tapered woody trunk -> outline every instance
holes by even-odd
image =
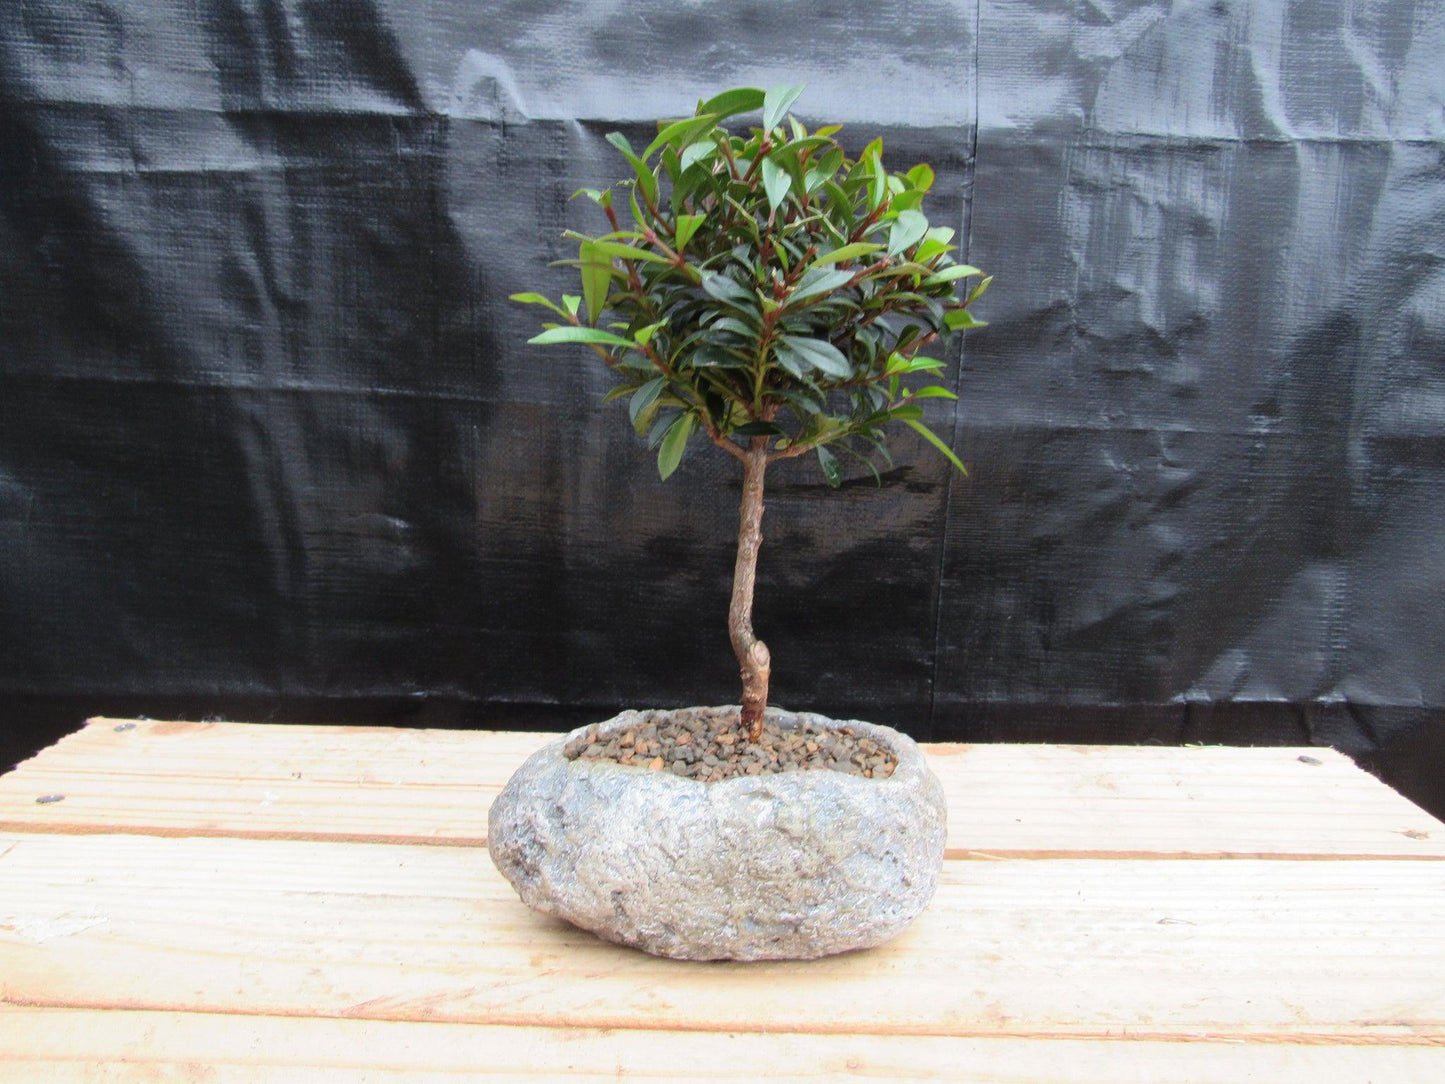
[[[752,742],[759,740],[768,699],[770,656],[767,646],[755,636],[752,625],[752,612],[758,552],[762,541],[761,524],[763,509],[764,476],[767,462],[767,438],[752,437],[744,459],[744,476],[734,580],[729,613],[729,634],[740,667],[742,684],[741,725]]]

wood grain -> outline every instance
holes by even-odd
[[[489,804],[516,766],[553,734],[97,719],[0,780],[0,830],[447,844],[482,845]],[[929,745],[925,750],[950,799],[949,854],[951,858],[1070,857],[1445,858],[1445,826],[1331,750],[987,745]],[[63,801],[37,805],[37,796],[63,794]]]
[[[948,863],[934,904],[905,935],[874,951],[803,963],[700,965],[658,959],[610,945],[524,908],[478,848],[123,836],[14,835],[0,863],[0,997],[11,1005],[457,1023],[523,1027],[988,1038],[1063,1038],[1416,1044],[1445,1043],[1445,866],[1439,863],[1077,860]]]
[[[1383,1084],[1437,1084],[1442,1050],[1427,1046],[1360,1046],[1277,1043],[1265,1045],[1232,1042],[852,1036],[775,1033],[677,1032],[661,1043],[654,1032],[576,1028],[559,1037],[554,1029],[498,1026],[466,1029],[447,1024],[131,1011],[86,1011],[0,1007],[0,1079],[56,1084],[227,1083],[263,1080],[279,1084],[457,1084],[462,1081],[507,1079],[544,1084],[624,1079],[745,1084],[774,1082],[937,1080],[1018,1084],[1238,1084],[1242,1081],[1379,1081]]]
[[[97,719],[0,780],[0,1083],[173,1081],[452,1082],[464,1079],[790,1081],[840,1079],[1048,1082],[1437,1081],[1445,1055],[1445,827],[1330,750],[927,745],[950,802],[949,853],[937,898],[907,934],[876,950],[805,963],[689,964],[646,957],[525,909],[482,849],[489,804],[513,768],[553,735]]]

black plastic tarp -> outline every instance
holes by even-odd
[[[1016,2],[843,5],[732,3],[215,2],[13,0],[0,6],[0,717],[16,757],[89,711],[557,726],[627,707],[735,700],[735,672],[724,626],[739,486],[735,462],[699,445],[664,485],[585,350],[526,347],[536,316],[505,301],[511,291],[566,287],[564,228],[603,228],[574,190],[625,176],[607,131],[634,137],[725,86],[807,83],[795,111],[811,124],[840,120],[852,150],[881,133],[890,166],[929,161],[938,173],[929,216],[959,229],[963,257],[997,276],[979,314],[992,322],[951,354],[958,401],[930,412],[971,470],[967,480],[908,434],[879,486],[861,469],[834,493],[805,462],[772,473],[756,622],[775,654],[774,701],[895,724],[923,739],[1335,743],[1439,811],[1445,803],[1445,230],[1445,11],[1438,2]]]

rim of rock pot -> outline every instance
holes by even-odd
[[[867,777],[860,774],[831,768],[791,768],[752,775],[740,774],[711,782],[680,776],[667,769],[651,770],[644,764],[624,764],[609,758],[569,757],[564,750],[575,740],[592,732],[605,739],[665,718],[671,719],[679,716],[715,714],[738,716],[738,708],[734,706],[628,709],[609,719],[575,728],[550,744],[568,764],[605,770],[617,769],[647,777],[672,779],[677,783],[709,788],[766,781],[771,784],[792,777],[854,778],[859,785],[904,787],[914,785],[925,777],[933,777],[920,748],[911,737],[893,728],[857,719],[836,719],[816,713],[790,710],[776,705],[768,705],[764,720],[786,732],[796,730],[809,723],[831,731],[849,731],[855,739],[872,739],[895,758],[895,768],[888,775]]]

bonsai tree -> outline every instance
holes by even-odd
[[[920,206],[935,177],[926,163],[897,174],[884,167],[880,138],[851,159],[835,138],[839,125],[810,132],[788,112],[804,87],[735,88],[700,103],[693,117],[659,122],[657,136],[638,154],[620,132],[606,136],[631,166],[634,175],[606,189],[578,191],[601,207],[611,228],[597,237],[566,231],[579,245],[578,259],[560,262],[580,270],[581,294],[554,301],[537,293],[514,294],[513,301],[544,306],[556,315],[531,344],[585,343],[619,378],[606,400],[626,399],[630,423],[656,452],[660,476],[669,478],[698,433],[741,463],[743,476],[740,524],[728,624],[742,679],[740,726],[755,743],[761,734],[771,671],[770,653],[753,629],[752,612],[767,466],[812,452],[829,486],[840,485],[839,451],[857,458],[877,474],[874,457],[889,463],[885,430],[898,421],[917,431],[960,471],[966,470],[952,450],[923,423],[923,400],[956,397],[934,379],[943,362],[923,352],[953,332],[982,325],[968,310],[992,280],[951,258],[953,229],[932,227]],[[734,135],[722,121],[761,109],[761,125]],[[972,277],[979,279],[962,299],[954,291]]]

